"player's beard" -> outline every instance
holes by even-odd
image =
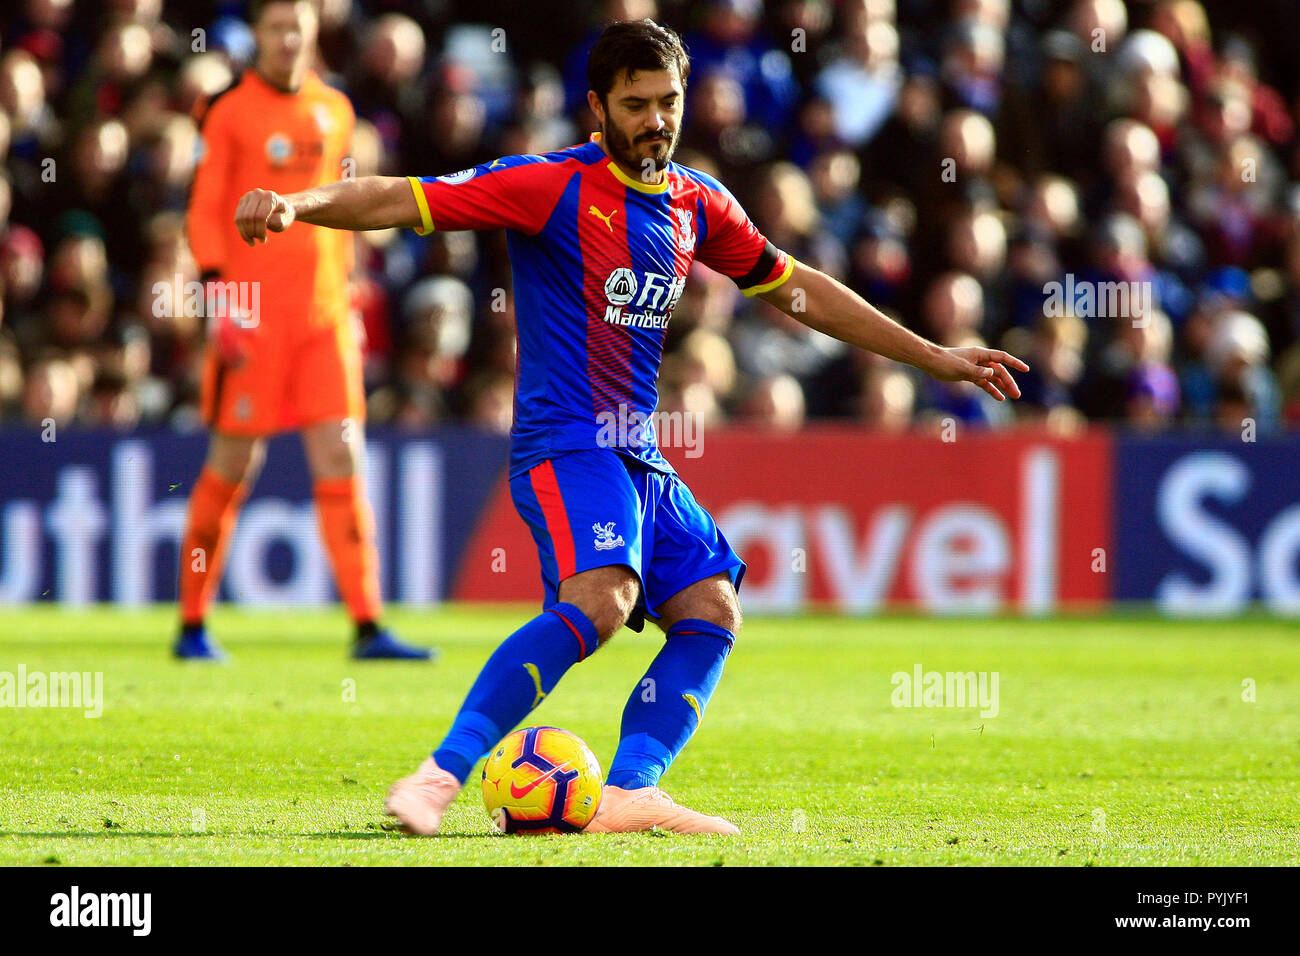
[[[645,168],[643,164],[646,159],[651,159],[655,173],[662,171],[670,161],[676,147],[680,129],[670,131],[665,128],[655,132],[638,136],[634,142],[613,123],[606,123],[603,132],[610,154],[623,166],[641,173]],[[656,138],[654,151],[648,156],[641,154],[643,144]]]

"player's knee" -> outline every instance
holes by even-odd
[[[244,482],[251,484],[255,481],[264,460],[265,450],[263,442],[257,440],[214,435],[211,440],[207,462],[208,466],[224,479],[233,484]]]
[[[733,636],[739,636],[743,618],[739,603],[734,590],[728,588],[729,593],[719,593],[714,599],[709,601],[707,608],[702,608],[695,614],[691,616],[708,621],[730,631]]]
[[[600,643],[604,644],[626,624],[635,608],[638,592],[637,581],[633,578],[613,587],[601,598],[596,601],[592,611],[589,615],[598,632]]]
[[[664,607],[664,615],[659,623],[666,631],[680,620],[704,620],[723,628],[738,636],[743,622],[743,618],[736,591],[728,576],[721,575],[716,578],[701,582],[671,599]]]
[[[326,478],[349,477],[357,472],[357,447],[346,439],[346,428],[341,425],[337,431],[331,427],[315,429],[305,435],[305,444],[311,470],[315,478]]]
[[[325,456],[323,464],[317,471],[319,477],[350,477],[357,472],[354,459],[350,451],[345,448],[332,448]]]
[[[586,615],[596,629],[600,643],[604,644],[626,624],[636,606],[639,595],[639,580],[630,569],[619,566],[596,569],[581,573],[563,582],[560,591],[560,599],[576,606]]]
[[[259,476],[265,461],[265,445],[259,441],[253,448],[245,464],[244,471],[244,482],[250,486],[254,484]]]
[[[743,616],[736,593],[732,590],[730,597],[722,604],[720,619],[716,623],[730,631],[735,636],[739,636],[743,621]]]

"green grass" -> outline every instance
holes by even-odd
[[[344,657],[345,621],[339,613],[216,614],[212,623],[234,660],[228,667],[177,664],[166,657],[173,612],[23,610],[0,613],[0,671],[103,671],[105,707],[98,720],[69,709],[0,709],[0,865],[681,864],[1033,865],[1294,864],[1300,861],[1300,641],[1293,626],[1261,619],[1193,624],[1145,619],[985,620],[795,618],[750,620],[696,738],[664,782],[682,803],[733,818],[744,831],[740,838],[619,835],[502,838],[491,831],[474,783],[451,809],[442,838],[416,838],[394,832],[380,805],[388,783],[411,770],[439,738],[485,656],[530,610],[455,608],[424,614],[396,612],[392,619],[406,638],[440,644],[444,658],[436,665],[356,664]],[[659,643],[656,637],[626,633],[575,669],[530,720],[566,727],[585,738],[605,763],[613,753],[622,705]],[[999,672],[999,714],[986,720],[974,709],[894,708],[890,677],[919,663],[927,670]],[[1256,702],[1241,700],[1246,678],[1255,681]],[[355,681],[355,704],[343,698],[347,680]]]

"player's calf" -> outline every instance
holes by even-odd
[[[620,741],[607,778],[610,790],[636,794],[656,792],[659,782],[701,723],[735,639],[735,629],[741,624],[739,607],[729,574],[720,574],[699,581],[662,603],[660,624],[665,628],[665,644],[627,701],[623,714]]]
[[[668,627],[665,644],[631,694],[623,712],[619,744],[607,777],[608,785],[626,790],[654,788],[700,725],[735,639],[732,632],[704,619],[683,619]]]
[[[474,765],[533,709],[540,705],[571,666],[593,653],[599,644],[596,626],[578,607],[560,601],[524,625],[501,644],[485,664],[455,718],[451,728],[432,756],[437,768],[450,774],[461,785],[467,780]]]

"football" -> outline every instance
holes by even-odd
[[[486,810],[497,827],[505,833],[553,834],[580,832],[590,823],[600,804],[603,780],[598,761],[585,743],[575,735],[555,727],[535,726],[517,730],[501,740],[488,757],[482,772],[482,792]]]

